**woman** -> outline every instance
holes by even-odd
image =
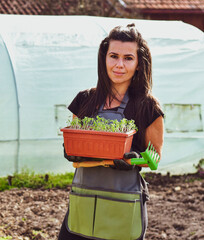
[[[163,143],[163,113],[158,102],[152,95],[152,66],[151,55],[146,42],[135,28],[134,23],[123,28],[119,26],[114,28],[105,39],[101,42],[98,54],[98,80],[97,87],[92,89],[79,92],[68,108],[73,113],[73,117],[83,118],[84,116],[93,117],[99,115],[108,119],[116,119],[120,120],[123,118],[134,119],[139,131],[134,135],[132,146],[133,152],[124,154],[124,158],[139,157],[138,153],[146,150],[149,140],[153,144],[156,150],[161,157]],[[146,202],[148,198],[146,183],[140,175],[141,167],[148,167],[147,165],[131,166],[122,159],[116,159],[113,166],[108,168],[102,167],[82,168],[78,168],[75,172],[70,196],[69,209],[65,217],[59,236],[59,240],[73,239],[106,239],[123,240],[144,239],[147,223]],[[74,158],[66,155],[64,156],[69,160],[74,160]]]

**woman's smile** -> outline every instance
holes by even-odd
[[[114,74],[120,76],[124,75],[126,73],[121,72],[113,71]]]

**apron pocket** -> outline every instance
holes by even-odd
[[[97,196],[95,219],[94,230],[94,237],[105,239],[130,240],[137,239],[141,236],[142,232],[141,208],[140,200],[136,199],[135,201],[130,201],[114,199],[102,197]]]
[[[71,192],[70,191],[69,200],[69,208],[68,225],[69,229],[73,232],[81,234],[87,236],[92,236],[93,230],[94,219],[95,203],[95,199],[96,199],[94,195],[82,195]]]

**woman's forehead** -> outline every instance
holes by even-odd
[[[124,42],[117,40],[111,40],[109,44],[108,53],[112,52],[114,53],[126,55],[130,54],[134,54],[135,55],[137,51],[137,49],[138,47],[136,42]]]

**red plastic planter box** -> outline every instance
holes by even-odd
[[[112,159],[122,159],[125,152],[130,152],[133,136],[137,131],[133,130],[127,133],[102,132],[101,131],[85,130],[78,129],[62,128],[61,131],[63,132],[64,142],[64,146],[67,154],[71,156],[79,156],[95,158]]]

